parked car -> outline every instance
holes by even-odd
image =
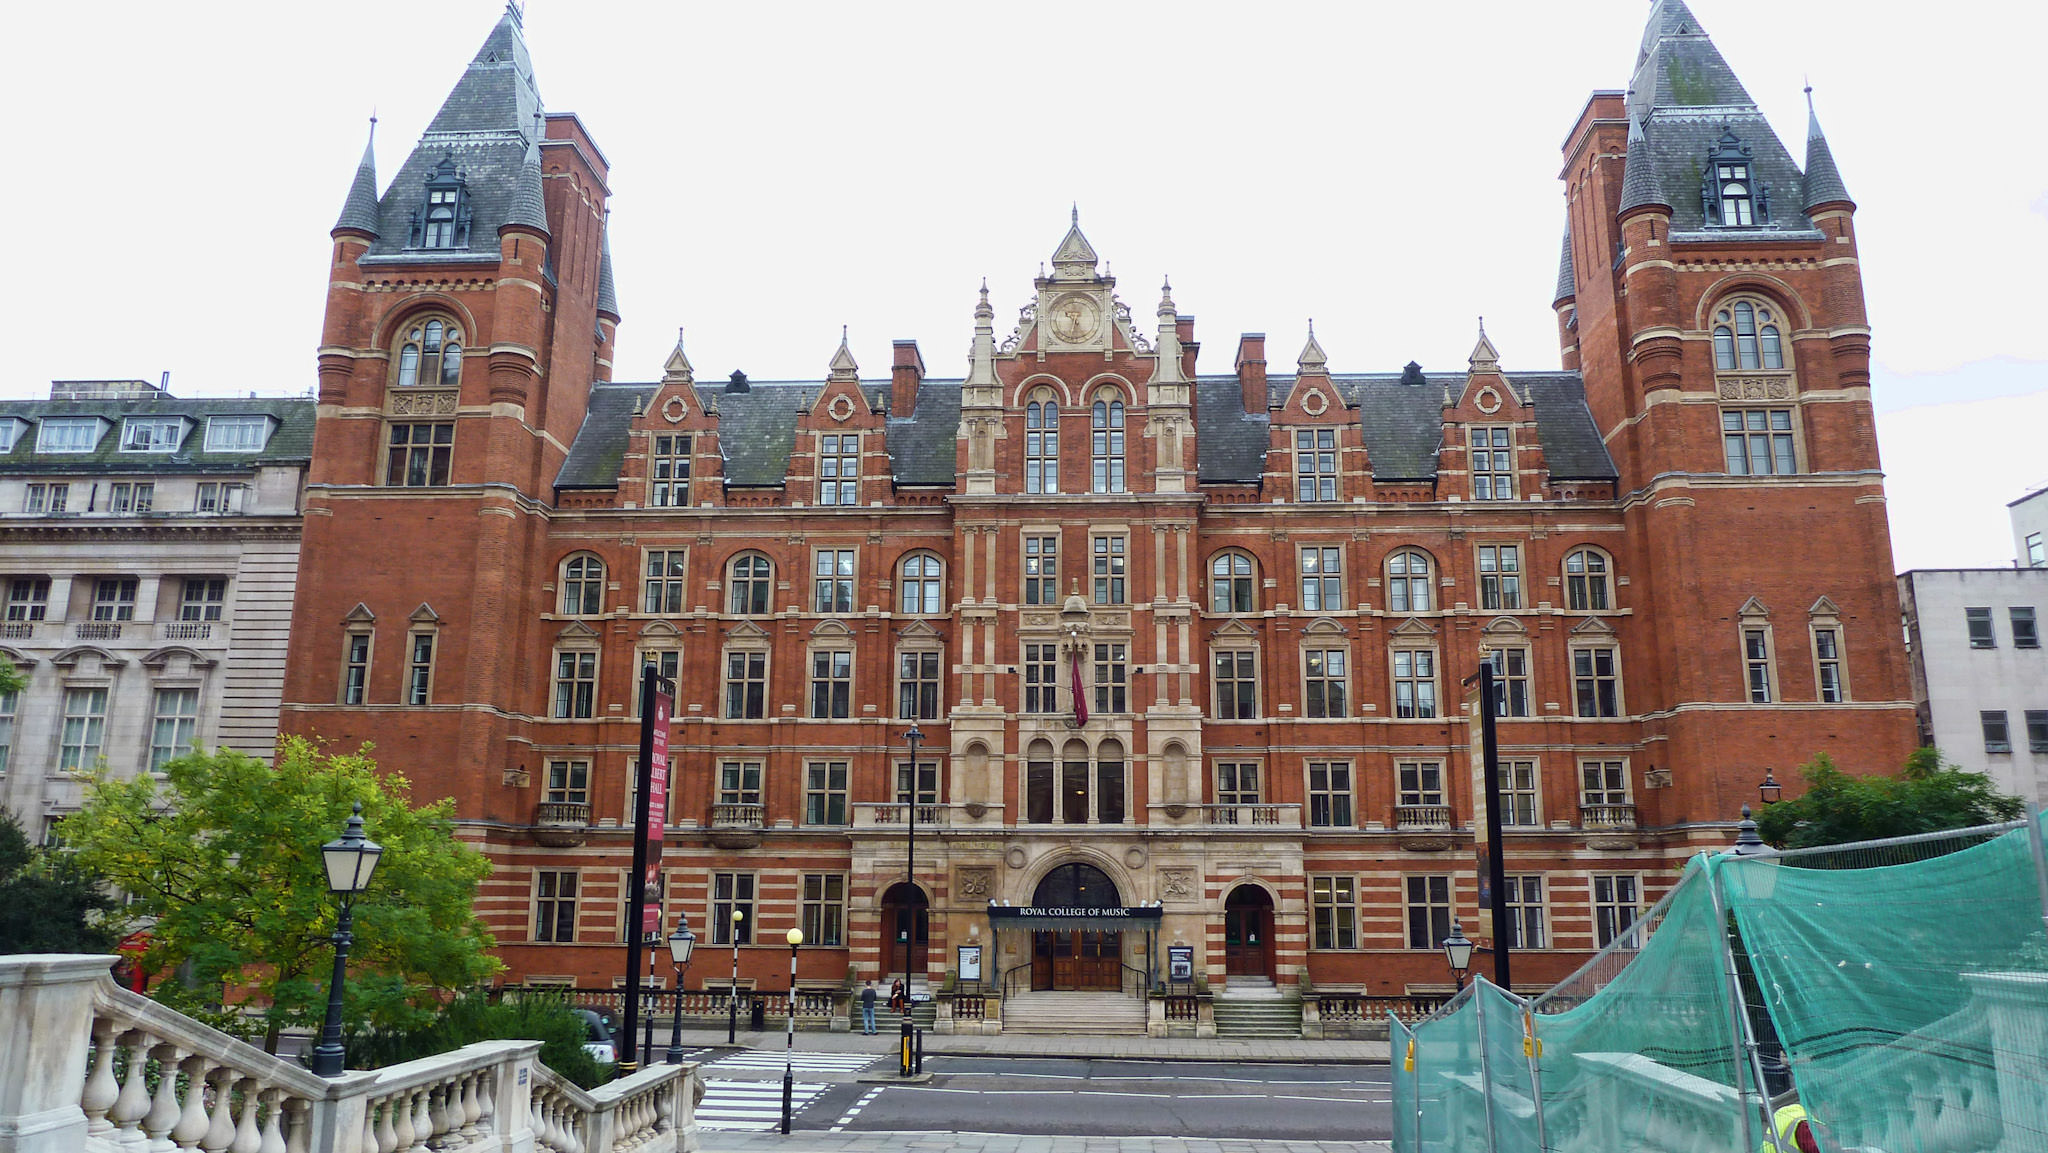
[[[610,1015],[600,1010],[577,1007],[572,1010],[584,1022],[586,1034],[584,1048],[596,1061],[607,1064],[617,1063],[617,1049],[613,1024]]]

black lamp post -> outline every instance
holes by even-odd
[[[1448,963],[1454,974],[1457,988],[1462,991],[1475,947],[1474,943],[1465,937],[1460,922],[1453,920],[1450,935],[1443,940],[1442,947]]]
[[[1782,793],[1782,788],[1775,780],[1772,770],[1767,768],[1765,778],[1759,786],[1759,792],[1762,803],[1767,806],[1780,800]]]
[[[384,848],[363,835],[362,804],[357,802],[340,838],[321,847],[329,888],[339,899],[339,917],[332,938],[336,951],[325,1023],[320,1042],[312,1051],[310,1067],[314,1075],[337,1078],[345,1071],[345,1049],[342,1038],[343,989],[348,948],[352,942],[352,908],[355,898],[366,889]]]
[[[791,1132],[793,1089],[793,1047],[794,1025],[797,1014],[797,998],[796,977],[798,948],[805,938],[801,928],[791,928],[785,936],[790,948],[790,974],[786,1010],[787,1021],[785,1074],[782,1085],[782,1103],[781,1134],[787,1135]]]
[[[900,1010],[900,1075],[906,1078],[912,1076],[914,1034],[912,988],[912,970],[917,928],[915,907],[909,904],[906,897],[906,904],[899,907],[899,916],[906,918],[904,994]],[[919,776],[917,758],[919,746],[925,737],[914,722],[904,736],[910,748],[907,848],[907,876],[910,889],[915,893],[915,846]]]
[[[1731,852],[1736,856],[1741,857],[1758,855],[1769,851],[1769,846],[1760,838],[1757,823],[1753,818],[1751,807],[1745,804],[1741,810],[1742,818],[1738,825],[1738,835]]]
[[[696,941],[695,935],[689,930],[687,912],[680,912],[677,927],[667,940],[673,966],[677,974],[671,1042],[666,1054],[666,1064],[682,1064],[683,1056],[680,1034],[681,1030],[681,1006],[685,988],[686,975]]]
[[[732,947],[732,981],[729,990],[729,1022],[728,1045],[736,1043],[739,947],[739,934],[745,915],[743,910],[737,906],[731,911],[730,928]]]

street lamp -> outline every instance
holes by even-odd
[[[1772,770],[1767,767],[1765,778],[1759,786],[1759,792],[1762,803],[1767,806],[1776,802],[1781,798],[1782,788],[1775,780]]]
[[[1458,990],[1462,991],[1475,947],[1475,943],[1465,937],[1460,922],[1453,920],[1450,935],[1443,940],[1442,947],[1448,963],[1454,974]]]
[[[673,967],[677,973],[671,1043],[666,1053],[666,1062],[673,1065],[682,1063],[683,1057],[680,1035],[682,998],[685,990],[685,980],[696,940],[688,925],[687,912],[680,912],[677,928],[667,939]]]
[[[737,906],[731,911],[730,924],[730,932],[732,947],[732,976],[728,999],[729,1009],[729,1022],[728,1045],[736,1043],[739,946],[740,929],[745,915],[743,910]]]
[[[794,1025],[797,1014],[797,1000],[796,977],[798,947],[802,944],[804,936],[801,928],[791,928],[785,936],[790,948],[790,978],[787,1001],[787,1030],[785,1075],[783,1081],[781,1133],[786,1136],[791,1132],[793,1088],[793,1047]]]
[[[903,1001],[900,1007],[900,1075],[906,1078],[912,1076],[913,1031],[912,968],[916,942],[916,910],[906,896],[906,903],[899,907],[899,915],[909,920],[905,934],[905,968]],[[909,817],[907,840],[907,872],[908,884],[912,894],[916,893],[915,870],[915,843],[919,777],[917,754],[924,735],[914,722],[904,736],[910,748],[909,781]]]
[[[326,1077],[339,1077],[345,1070],[345,1049],[342,1039],[343,990],[348,949],[352,941],[352,908],[355,898],[366,889],[384,848],[363,836],[362,803],[356,802],[341,837],[323,846],[321,851],[330,890],[339,900],[339,915],[333,938],[335,958],[326,1017],[320,1042],[312,1052],[310,1066],[312,1073]]]
[[[1738,825],[1738,836],[1731,851],[1734,856],[1743,857],[1759,855],[1769,851],[1769,846],[1760,838],[1757,823],[1753,818],[1751,807],[1745,804],[1741,810],[1742,818]]]

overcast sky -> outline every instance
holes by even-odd
[[[1625,87],[1648,9],[1643,0],[1437,4],[632,4],[532,0],[524,24],[547,109],[579,114],[610,161],[622,380],[655,378],[681,324],[701,377],[820,378],[846,324],[865,378],[885,378],[893,339],[916,338],[934,375],[964,371],[975,291],[986,275],[1004,332],[1079,201],[1082,226],[1147,324],[1164,274],[1203,344],[1202,370],[1228,371],[1239,332],[1265,331],[1276,370],[1292,361],[1311,318],[1337,372],[1462,367],[1481,314],[1510,371],[1558,366],[1551,302],[1563,214],[1560,145],[1591,90]],[[14,159],[5,194],[17,227],[0,314],[8,327],[0,398],[39,397],[55,378],[170,378],[178,395],[305,393],[313,386],[328,242],[375,108],[380,176],[388,182],[503,9],[499,0],[353,0],[346,5],[159,3],[38,4],[10,15],[0,65]],[[1975,0],[1936,6],[1766,0],[1691,0],[1694,11],[1793,152],[1803,156],[1805,77],[1854,198],[1875,343],[1875,387],[1899,568],[2010,564],[2004,503],[2048,481],[2048,374],[2038,335],[2047,294],[2030,271],[2048,265],[2048,157],[2032,127],[2048,3]]]

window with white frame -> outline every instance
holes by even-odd
[[[765,651],[747,650],[734,650],[726,652],[724,717],[728,719],[763,719],[765,715],[766,668],[768,655]]]
[[[1432,605],[1430,566],[1429,558],[1419,550],[1405,549],[1394,552],[1388,559],[1386,565],[1389,612],[1429,612]]]
[[[767,557],[758,553],[744,553],[732,560],[728,568],[728,613],[735,615],[766,615],[770,612],[773,584],[773,566]]]
[[[1789,409],[1729,408],[1722,411],[1726,472],[1731,475],[1790,475],[1798,472],[1793,426],[1793,412]]]
[[[1639,916],[1639,878],[1629,874],[1596,874],[1591,879],[1594,919],[1594,943],[1597,948],[1605,948],[1627,933]]]
[[[679,676],[681,651],[673,648],[652,648],[641,651],[636,668],[643,669],[649,665],[654,666],[660,678],[673,685]],[[633,707],[637,716],[639,708],[639,695],[636,689]]]
[[[105,425],[98,417],[50,417],[40,421],[36,449],[39,453],[62,454],[80,454],[93,452]]]
[[[1966,626],[1969,646],[1974,649],[1988,649],[1996,647],[1991,611],[1989,607],[1970,607],[1965,609],[1966,615]]]
[[[1533,760],[1521,759],[1500,760],[1498,765],[1499,787],[1503,825],[1513,827],[1540,827],[1539,792],[1537,763]]]
[[[35,514],[46,513],[59,514],[66,512],[68,507],[69,484],[65,482],[53,483],[31,483],[25,486],[24,512]]]
[[[1099,642],[1093,646],[1094,656],[1093,668],[1094,708],[1098,714],[1120,714],[1128,711],[1128,686],[1129,682],[1128,647],[1125,643]]]
[[[1221,720],[1255,719],[1259,715],[1255,652],[1248,650],[1221,650],[1214,654],[1214,670],[1215,718]]]
[[[2009,610],[2009,622],[2013,639],[2013,646],[2017,649],[2036,649],[2040,647],[2040,640],[2035,610],[2033,606],[2011,606]]]
[[[762,764],[758,761],[727,760],[720,763],[718,782],[717,804],[756,806],[761,805],[762,789]]]
[[[923,720],[938,719],[940,712],[942,652],[936,650],[905,650],[898,653],[898,719]]]
[[[162,453],[174,452],[182,440],[185,430],[185,420],[180,417],[129,417],[124,422],[120,449],[125,452]]]
[[[1301,608],[1309,612],[1336,612],[1345,609],[1342,548],[1335,546],[1303,547],[1299,553],[1301,569]]]
[[[1774,702],[1772,646],[1770,630],[1767,626],[1749,625],[1741,629],[1746,684],[1749,703],[1761,704]]]
[[[1980,712],[1980,723],[1985,753],[2005,754],[2012,752],[2011,745],[2007,710],[1985,710]]]
[[[197,688],[159,688],[154,693],[151,739],[148,769],[158,773],[169,760],[192,752],[197,735],[198,707],[199,694]]]
[[[0,691],[0,777],[4,777],[8,769],[14,735],[14,724],[18,706],[18,693],[13,691]]]
[[[553,717],[575,719],[593,718],[595,710],[598,655],[595,651],[574,650],[557,652]]]
[[[1104,605],[1119,605],[1127,603],[1126,588],[1126,553],[1127,537],[1120,535],[1098,535],[1091,538],[1094,603]]]
[[[1406,943],[1409,949],[1440,950],[1445,939],[1449,937],[1452,919],[1451,894],[1451,877],[1444,875],[1412,875],[1405,878]]]
[[[360,705],[366,703],[367,683],[370,670],[372,635],[368,630],[348,632],[344,638],[344,664],[341,687],[341,703],[347,705]]]
[[[1504,899],[1509,931],[1509,946],[1514,949],[1541,949],[1547,947],[1544,929],[1543,884],[1542,875],[1506,875],[1504,879]]]
[[[30,622],[46,620],[50,588],[50,579],[45,577],[13,577],[7,583],[7,599],[5,607],[5,620],[9,622]]]
[[[547,762],[545,800],[550,803],[589,804],[590,763],[585,760],[552,759]],[[637,783],[637,774],[633,777]]]
[[[573,870],[536,870],[533,941],[545,943],[573,943],[576,938],[576,918],[579,895],[579,873]]]
[[[1435,652],[1428,649],[1396,649],[1391,653],[1394,697],[1394,714],[1397,719],[1424,719],[1437,717],[1437,701],[1434,668]]]
[[[1344,648],[1317,648],[1307,649],[1304,654],[1305,687],[1304,700],[1304,715],[1310,718],[1341,718],[1348,715],[1348,653]]]
[[[2037,754],[2048,753],[2048,710],[2026,710],[2023,717],[2027,732],[2030,752]],[[4,757],[4,753],[0,753],[0,757]]]
[[[1481,608],[1490,611],[1518,610],[1522,608],[1520,547],[1512,544],[1480,545],[1478,551]]]
[[[1585,646],[1572,649],[1576,715],[1585,718],[1614,718],[1622,715],[1617,650],[1611,646]]]
[[[1784,368],[1783,345],[1775,308],[1765,302],[1739,300],[1724,305],[1717,310],[1714,320],[1713,339],[1717,371],[1775,370]]]
[[[646,551],[643,572],[642,612],[652,614],[677,615],[684,611],[685,579],[687,552],[681,549],[651,549]]]
[[[802,882],[800,926],[805,944],[824,946],[840,946],[844,944],[844,930],[846,910],[846,878],[839,874],[814,874],[803,874]]]
[[[1469,428],[1470,465],[1473,499],[1478,501],[1513,500],[1515,494],[1512,429],[1502,426]]]
[[[1024,603],[1030,605],[1050,605],[1059,603],[1058,581],[1059,573],[1058,552],[1058,536],[1054,534],[1026,534],[1023,539],[1024,553]]]
[[[1336,430],[1332,428],[1296,430],[1296,460],[1297,500],[1301,502],[1331,502],[1337,500],[1337,457]]]
[[[0,417],[0,454],[11,453],[18,442],[21,433],[29,426],[27,422],[19,418],[7,417]]]
[[[1446,805],[1442,763],[1435,761],[1401,761],[1396,763],[1397,805],[1404,808],[1421,807],[1440,807]]]
[[[817,613],[851,613],[854,605],[855,549],[819,549],[814,554],[814,566],[813,611]]]
[[[1816,675],[1817,698],[1823,703],[1841,703],[1848,699],[1839,626],[1831,625],[1815,625],[1812,630]]]
[[[269,417],[257,415],[236,416],[214,416],[208,418],[204,446],[205,452],[252,453],[262,451],[272,423]]]
[[[1055,644],[1032,643],[1024,645],[1024,665],[1023,669],[1024,699],[1023,709],[1024,713],[1043,714],[1060,712],[1057,688],[1058,650]]]
[[[2039,567],[2048,566],[2048,544],[2044,544],[2044,534],[2040,532],[2028,533],[2024,540],[2025,552],[2025,563],[2027,567]]]
[[[845,719],[850,717],[853,653],[849,650],[821,649],[812,651],[811,701],[810,716],[815,719]]]
[[[579,553],[566,558],[561,567],[561,585],[560,612],[565,615],[597,615],[603,613],[603,597],[606,581],[605,564],[593,554]]]
[[[899,611],[906,615],[936,615],[944,610],[942,569],[939,557],[930,553],[914,553],[902,560],[899,569]]]
[[[649,507],[686,507],[689,502],[689,485],[691,473],[692,437],[687,434],[662,434],[653,436],[649,462]]]
[[[1242,551],[1230,550],[1216,554],[1211,561],[1211,611],[1217,613],[1244,613],[1256,610],[1256,570],[1252,558]]]
[[[1349,828],[1355,825],[1353,808],[1354,798],[1351,764],[1346,761],[1317,761],[1307,763],[1309,811],[1309,822],[1312,827],[1333,828]]]
[[[113,514],[120,515],[140,514],[152,511],[154,500],[154,482],[115,482],[111,487],[108,511]]]
[[[1356,878],[1352,876],[1311,875],[1310,879],[1314,945],[1316,950],[1350,950],[1358,947]]]
[[[853,506],[858,504],[858,491],[860,436],[854,433],[842,434],[824,434],[820,436],[818,457],[819,489],[818,504],[826,506]]]
[[[752,873],[732,872],[716,872],[711,875],[710,902],[711,943],[715,945],[750,944],[755,940],[755,878]]]
[[[129,621],[134,619],[138,582],[136,578],[100,578],[95,580],[91,619],[95,621]]]
[[[1585,808],[1624,806],[1631,803],[1626,760],[1606,759],[1591,759],[1580,761],[1581,784],[1580,805]]]
[[[1575,612],[1607,611],[1612,603],[1609,593],[1609,560],[1604,552],[1591,548],[1579,548],[1568,554],[1565,563],[1566,597],[1568,610]]]
[[[805,824],[813,826],[843,826],[848,824],[848,785],[849,763],[845,761],[813,761],[806,764],[805,805]]]
[[[1523,647],[1503,647],[1493,647],[1486,656],[1493,669],[1495,684],[1495,716],[1502,718],[1525,718],[1531,716],[1531,704],[1528,650]]]
[[[64,691],[61,719],[59,769],[64,771],[81,770],[89,772],[95,769],[102,753],[109,690],[101,687],[72,687]]]
[[[1125,491],[1125,408],[1123,400],[1113,394],[1104,393],[1096,399],[1092,408],[1092,491],[1096,493],[1121,493]]]
[[[201,482],[195,486],[194,508],[197,513],[217,515],[239,511],[242,507],[246,485],[236,482]]]
[[[1259,762],[1254,761],[1222,761],[1216,763],[1216,804],[1227,807],[1263,804],[1262,782]]]
[[[406,704],[414,706],[423,706],[431,703],[434,663],[437,634],[434,629],[419,629],[409,633],[406,690]]]
[[[1025,466],[1026,493],[1049,494],[1059,492],[1059,412],[1057,404],[1048,393],[1041,392],[1026,406]]]

